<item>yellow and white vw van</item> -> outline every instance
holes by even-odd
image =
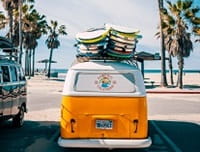
[[[70,68],[67,74],[62,95],[61,118],[60,126],[61,133],[57,143],[62,147],[75,148],[107,148],[111,149],[116,148],[143,148],[151,146],[151,140],[148,136],[147,103],[145,89],[141,73],[136,66],[116,61],[90,61],[76,64]]]

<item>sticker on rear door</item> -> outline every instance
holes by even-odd
[[[112,79],[114,78],[109,74],[101,74],[101,75],[97,77],[97,80],[95,80],[95,84],[99,90],[105,91],[112,90],[112,89],[116,83],[116,81]]]

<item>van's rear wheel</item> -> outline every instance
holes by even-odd
[[[24,121],[24,114],[25,110],[24,106],[21,106],[19,113],[15,116],[14,115],[13,122],[13,126],[16,127],[21,127],[23,125]]]

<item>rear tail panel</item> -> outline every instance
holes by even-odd
[[[122,138],[126,139],[134,138],[138,138],[138,139],[147,137],[147,127],[148,129],[147,120],[147,110],[146,97],[78,97],[62,96],[61,120],[61,137],[64,138],[109,138],[118,139]]]

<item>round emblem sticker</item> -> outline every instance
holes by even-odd
[[[102,75],[98,76],[96,81],[95,82],[96,85],[99,90],[103,90],[103,91],[107,90],[111,90],[114,86],[116,83],[116,82],[111,75],[107,74],[100,74]]]

